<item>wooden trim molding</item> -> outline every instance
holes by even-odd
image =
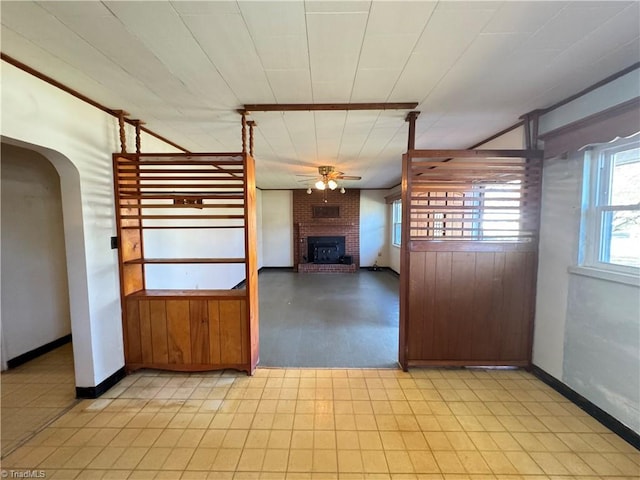
[[[587,145],[607,142],[619,137],[627,137],[640,131],[640,96],[602,111],[543,134],[538,137],[545,142],[545,158],[551,158],[566,153],[576,151]]]
[[[637,62],[595,83],[577,93],[566,98],[546,108],[540,110],[537,112],[541,115],[545,114],[569,103],[574,100],[583,96],[605,85],[614,81],[630,72],[640,68],[640,62]]]
[[[102,111],[119,119],[119,110],[111,109],[58,81],[4,53],[0,51],[0,59],[33,76],[53,86]],[[125,118],[124,122],[136,127],[136,122],[140,122],[139,130],[148,134],[172,146],[177,149],[187,153],[191,153],[187,149],[159,134],[145,127],[141,126],[140,120],[132,120]]]
[[[418,104],[418,102],[406,102],[404,103],[313,103],[291,104],[245,104],[242,111],[247,113],[252,112],[266,112],[273,111],[277,112],[286,111],[338,111],[361,110],[383,110],[414,109]]]

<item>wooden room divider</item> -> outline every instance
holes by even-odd
[[[232,368],[252,373],[258,361],[258,311],[256,229],[256,204],[254,159],[248,152],[239,153],[165,154],[114,154],[113,159],[117,226],[119,238],[119,258],[125,356],[125,368],[129,371],[141,368],[193,371]],[[198,258],[149,258],[144,254],[145,236],[150,231],[165,235],[168,246],[173,240],[170,233],[187,229],[214,232],[222,230],[241,229],[244,233],[244,256],[233,258],[218,257]],[[245,288],[218,290],[146,290],[147,266],[164,266],[176,264],[245,264]]]
[[[411,366],[448,366],[495,365],[528,366],[531,360],[533,317],[534,311],[541,187],[541,152],[530,150],[412,150],[410,140],[410,148],[403,158],[402,202],[403,206],[400,311],[400,362],[404,370]]]

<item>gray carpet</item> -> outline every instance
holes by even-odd
[[[260,366],[269,367],[352,368],[397,368],[398,353],[399,279],[393,273],[386,271],[371,272],[366,270],[353,274],[300,274],[284,270],[267,270],[262,271],[259,276],[260,320]]]

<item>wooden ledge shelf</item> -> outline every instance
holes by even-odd
[[[237,299],[246,297],[246,290],[242,289],[222,290],[181,290],[159,289],[153,290],[141,290],[127,296],[128,299],[161,298],[165,299],[167,298],[186,299],[195,297],[201,299]]]
[[[124,265],[143,264],[242,264],[246,263],[246,258],[141,258],[139,259],[134,259],[123,262]]]

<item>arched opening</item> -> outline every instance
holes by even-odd
[[[67,158],[59,153],[2,137],[1,145],[2,245],[2,324],[0,330],[2,346],[2,370],[9,369],[3,373],[3,398],[2,407],[3,455],[75,403],[78,365],[91,365],[91,350],[82,346],[83,334],[72,346],[69,342],[72,333],[75,341],[78,321],[81,286],[86,284],[86,270],[77,268],[85,249],[76,250],[82,238],[75,238],[82,224],[79,208],[67,208],[79,200],[79,177],[76,169]],[[9,396],[14,391],[15,398]]]

